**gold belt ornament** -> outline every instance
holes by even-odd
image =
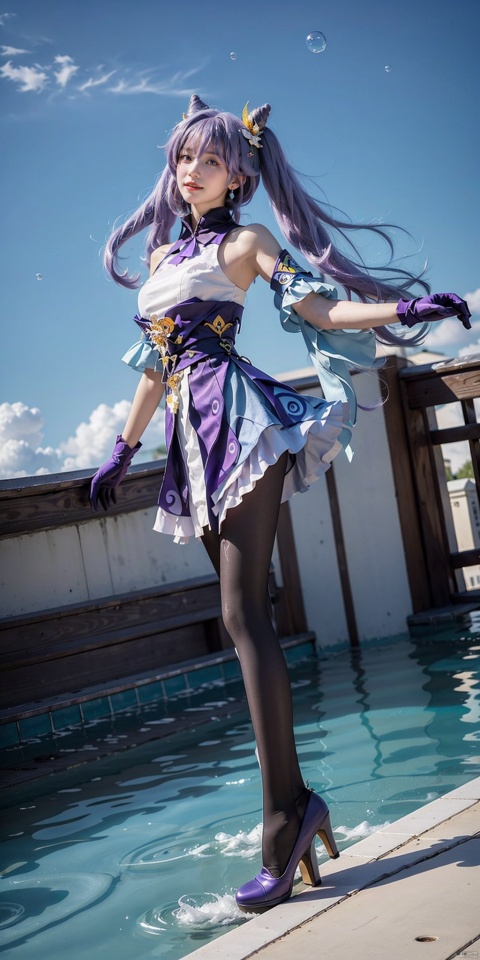
[[[162,356],[165,356],[167,351],[167,341],[169,336],[173,331],[175,327],[175,323],[171,317],[159,317],[155,314],[152,314],[149,321],[149,337],[156,346]]]
[[[208,327],[220,337],[222,337],[227,329],[233,326],[232,322],[228,322],[224,321],[220,315],[217,316],[212,323],[205,321],[204,325]]]
[[[172,414],[176,414],[178,410],[180,397],[179,392],[179,386],[183,376],[183,370],[178,373],[172,374],[167,380],[167,386],[170,391],[167,395],[166,402]]]

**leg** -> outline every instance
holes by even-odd
[[[202,542],[212,563],[213,567],[219,578],[220,578],[220,535],[217,533],[206,528],[204,528],[202,536]]]
[[[214,537],[207,537],[207,549],[213,562],[219,563],[224,623],[238,651],[260,760],[263,791],[263,863],[274,876],[280,876],[285,867],[297,837],[308,798],[299,767],[294,741],[291,690],[286,663],[271,621],[268,597],[268,577],[286,465],[286,455],[277,464],[271,467],[239,506],[227,513],[217,548]]]

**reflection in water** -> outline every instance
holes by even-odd
[[[358,695],[357,701],[362,708],[359,716],[361,724],[366,730],[372,743],[373,751],[373,760],[371,768],[371,777],[374,779],[379,776],[382,765],[382,751],[381,746],[382,742],[381,737],[377,736],[371,723],[369,717],[369,711],[371,707],[368,694],[368,685],[367,674],[362,663],[362,651],[360,649],[351,651],[350,656],[353,683],[355,691]]]
[[[0,882],[0,947],[13,944],[47,928],[51,928],[91,906],[107,893],[113,878],[99,875],[72,874],[45,877],[37,880],[33,878],[4,880]]]

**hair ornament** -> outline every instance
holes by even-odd
[[[257,123],[252,118],[248,111],[248,100],[242,111],[242,122],[245,129],[241,128],[241,132],[251,146],[255,146],[260,150],[263,146],[260,141],[260,138],[263,131]]]
[[[187,109],[187,112],[182,113],[182,120],[189,119],[191,116],[200,111],[210,109],[206,103],[199,97],[195,94],[193,94],[190,99]]]

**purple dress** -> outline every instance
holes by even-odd
[[[343,394],[331,402],[314,396],[303,396],[254,367],[247,358],[240,356],[234,343],[241,324],[245,292],[231,283],[218,263],[219,244],[228,231],[237,227],[224,207],[203,216],[194,237],[187,221],[180,237],[139,292],[139,315],[134,319],[142,330],[142,337],[122,359],[137,370],[161,369],[166,387],[166,433],[167,459],[154,529],[173,536],[176,542],[187,542],[191,536],[200,537],[204,527],[220,531],[227,512],[235,507],[285,451],[289,451],[289,464],[284,483],[282,500],[306,489],[324,472],[350,436],[347,398]],[[291,288],[293,262],[285,255],[277,261],[274,289],[281,290],[283,282]],[[296,299],[302,299],[312,288],[330,297],[337,295],[334,288],[317,280]]]

